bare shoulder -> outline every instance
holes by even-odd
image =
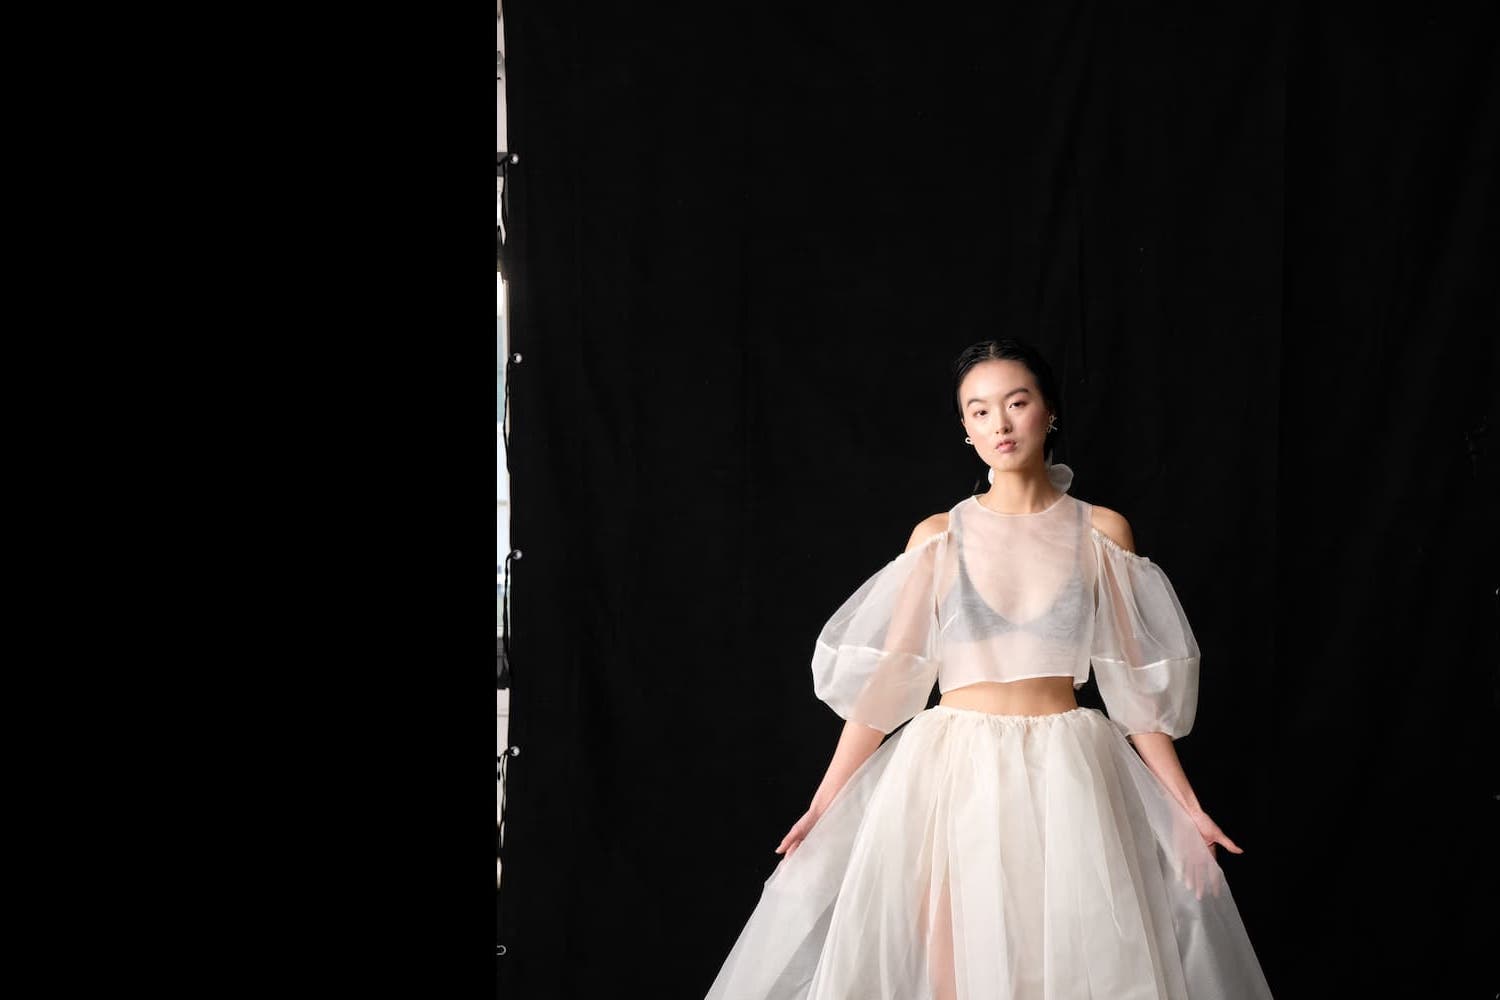
[[[1098,505],[1093,505],[1091,515],[1092,526],[1120,547],[1130,552],[1135,552],[1132,530],[1127,519],[1117,511]]]
[[[917,524],[906,547],[907,552],[919,546],[934,536],[947,531],[949,527],[949,514],[945,512],[930,516]]]

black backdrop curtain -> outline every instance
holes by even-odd
[[[916,7],[885,16],[864,5],[513,3],[505,9],[511,149],[512,348],[526,360],[511,373],[513,522],[512,707],[504,886],[498,897],[498,993],[509,998],[703,995],[777,863],[772,849],[808,805],[842,723],[814,697],[808,667],[815,633],[846,594],[903,547],[914,524],[970,493],[979,471],[951,405],[948,363],[969,342],[1014,334],[1041,346],[1064,386],[1060,459],[1075,468],[1074,494],[1125,513],[1142,551],[1170,573],[1205,654],[1198,725],[1177,747],[1202,802],[1246,854],[1219,857],[1277,997],[1490,995],[1497,984],[1479,949],[1494,940],[1496,770],[1495,279],[1496,5],[1428,5],[1385,17],[1358,6],[1054,3]]]

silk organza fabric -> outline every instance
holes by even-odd
[[[941,692],[981,681],[1004,682],[1036,676],[1071,675],[1075,688],[1085,685],[1092,668],[1109,716],[1129,733],[1163,732],[1177,739],[1192,729],[1197,701],[1201,650],[1167,573],[1149,558],[1124,549],[1090,525],[1091,505],[1067,495],[1073,476],[1070,467],[1056,463],[1047,470],[1052,484],[1065,494],[1051,510],[1033,515],[1008,516],[989,512],[968,497],[949,512],[950,527],[897,556],[862,582],[827,620],[815,641],[811,662],[815,694],[841,717],[889,733],[925,708],[935,682]],[[1088,600],[1076,603],[1049,636],[1040,638],[1018,630],[998,638],[971,640],[965,637],[985,634],[990,609],[981,599],[953,600],[960,563],[981,589],[1009,594],[1015,605],[1045,607],[1065,580],[1078,575]]]
[[[764,884],[761,897],[706,995],[709,1000],[1267,1000],[1271,995],[1223,873],[1187,814],[1138,758],[1117,726],[1091,707],[1043,716],[1006,716],[935,705],[893,735],[853,774],[794,853],[780,861]]]
[[[1162,731],[1178,738],[1192,727],[1198,692],[1199,649],[1170,581],[1152,560],[1123,549],[1089,526],[1087,505],[1068,496],[1047,512],[1010,519],[960,503],[950,513],[950,529],[897,557],[865,581],[830,619],[818,637],[813,658],[814,691],[841,716],[891,734],[847,781],[794,853],[780,860],[706,996],[710,1000],[1266,1000],[1271,994],[1223,873],[1186,811],[1144,765],[1125,734]],[[1091,665],[1109,715],[1084,707],[1045,716],[996,715],[948,706],[925,707],[934,683],[1071,673],[1076,687],[1086,682]],[[986,571],[1035,574],[1009,590],[1015,604],[1043,608],[1072,559],[1087,598],[1054,617],[1048,641],[1008,632],[983,640],[983,621],[953,630],[954,615],[977,614],[1004,589]],[[990,597],[968,604],[948,600],[962,551],[968,572]],[[1051,482],[1066,493],[1072,470],[1053,464]]]

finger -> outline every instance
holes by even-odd
[[[1243,849],[1236,844],[1226,835],[1220,834],[1220,842],[1224,844],[1226,848],[1237,854],[1243,853]]]

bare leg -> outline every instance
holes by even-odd
[[[933,1000],[957,1000],[956,977],[953,948],[951,903],[948,880],[945,872],[940,887],[936,905],[931,901],[930,892],[924,892],[919,916],[918,934],[926,943],[925,954]]]

